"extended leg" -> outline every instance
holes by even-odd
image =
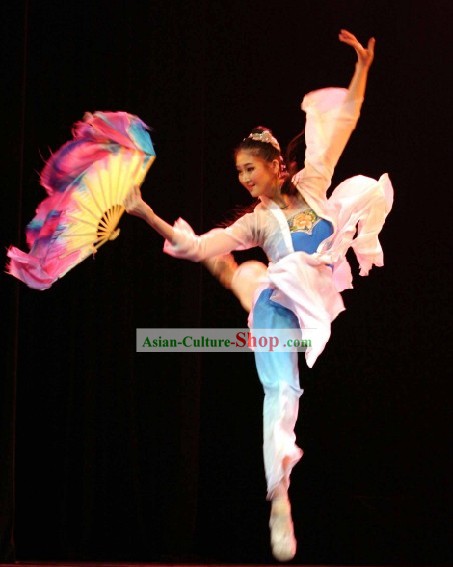
[[[288,492],[291,471],[302,455],[301,449],[296,445],[294,430],[298,415],[299,401],[302,391],[299,384],[298,359],[298,352],[263,352],[255,351],[255,357],[257,369],[265,393],[263,413],[263,452],[268,491],[268,499],[272,501],[270,521],[272,550],[275,557],[282,562],[294,558],[296,547]],[[299,328],[297,319],[293,313],[271,300],[272,290],[266,289],[260,295],[253,310],[253,329],[295,329]]]

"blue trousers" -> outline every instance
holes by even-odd
[[[276,487],[282,483],[288,489],[291,470],[302,456],[303,452],[297,445],[294,430],[298,415],[299,399],[303,392],[300,388],[298,362],[298,352],[264,352],[258,350],[254,352],[257,371],[264,390],[263,425],[263,448],[264,464],[267,483],[267,498],[271,500]],[[252,329],[299,329],[299,321],[292,311],[271,300],[273,289],[267,288],[262,291],[254,305],[252,321]]]

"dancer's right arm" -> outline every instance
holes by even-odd
[[[253,236],[256,232],[254,228],[256,220],[252,214],[245,214],[227,228],[215,228],[202,235],[196,235],[188,223],[180,218],[172,226],[157,215],[143,199],[139,187],[134,187],[123,202],[126,212],[142,219],[165,239],[163,251],[172,256],[198,262],[220,255],[227,254],[233,250],[244,250],[258,245]]]
[[[124,201],[124,206],[127,213],[145,220],[156,232],[162,236],[172,244],[174,244],[174,230],[172,226],[157,215],[153,210],[142,198],[139,187],[134,186]]]

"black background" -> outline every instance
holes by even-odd
[[[386,265],[355,281],[355,290],[343,293],[347,310],[334,322],[332,339],[312,370],[301,364],[302,397],[297,437],[306,454],[292,475],[291,493],[299,548],[297,562],[356,564],[451,564],[450,275],[451,105],[451,3],[446,1],[279,1],[180,2],[19,0],[2,3],[2,163],[0,243],[4,252],[11,243],[25,250],[25,228],[45,194],[37,178],[46,157],[70,138],[71,126],[89,110],[123,110],[137,115],[150,125],[157,158],[143,185],[144,197],[171,223],[181,214],[199,233],[213,227],[249,198],[236,180],[231,150],[257,123],[271,127],[283,146],[304,126],[300,103],[305,92],[326,86],[347,86],[354,67],[355,53],[336,39],[340,28],[351,29],[364,43],[372,34],[378,41],[360,122],[335,172],[334,184],[356,173],[377,177],[388,171],[395,189],[395,204],[381,235]],[[235,298],[198,264],[172,259],[162,253],[162,240],[139,220],[126,215],[121,222],[121,235],[44,292],[33,291],[3,272],[0,277],[2,357],[0,463],[0,559],[30,560],[186,561],[248,563],[273,563],[268,548],[268,509],[261,452],[261,390],[250,354],[136,354],[135,329],[142,327],[244,327],[247,317]]]

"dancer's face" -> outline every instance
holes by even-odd
[[[272,199],[277,193],[279,189],[279,161],[275,159],[271,163],[262,158],[244,150],[238,152],[236,156],[236,166],[240,183],[249,191],[252,197],[256,198],[261,196],[265,196]]]

